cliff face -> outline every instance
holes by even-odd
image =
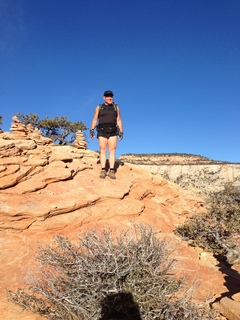
[[[204,194],[214,191],[219,191],[223,189],[226,183],[233,183],[237,186],[240,186],[240,164],[230,163],[212,160],[204,157],[184,154],[183,155],[175,154],[168,154],[162,155],[155,154],[157,155],[123,155],[119,158],[121,162],[137,165],[143,168],[144,167],[154,174],[158,174],[167,179],[179,185],[184,188],[193,190],[196,192]]]
[[[135,164],[154,165],[165,164],[183,164],[181,165],[188,164],[205,164],[209,163],[218,162],[202,156],[197,155],[185,154],[123,154],[125,155],[121,155],[120,159],[126,162],[132,163]]]
[[[109,227],[116,230],[127,228],[134,222],[151,225],[155,230],[174,238],[179,244],[174,254],[178,267],[178,272],[189,276],[189,284],[193,282],[197,275],[200,286],[196,288],[196,298],[201,300],[210,296],[214,299],[233,294],[240,288],[236,283],[239,273],[238,266],[234,266],[230,271],[219,263],[211,254],[190,246],[176,237],[173,233],[174,228],[185,221],[186,217],[198,213],[205,212],[203,199],[191,191],[185,190],[177,185],[163,178],[159,173],[144,167],[128,164],[117,167],[116,180],[107,179],[103,180],[98,177],[100,170],[98,154],[90,150],[82,150],[68,146],[56,146],[51,143],[41,143],[33,139],[21,140],[2,133],[0,137],[0,245],[1,249],[0,262],[0,309],[1,319],[6,320],[14,319],[23,320],[39,320],[44,318],[26,311],[22,312],[20,308],[7,301],[5,289],[16,290],[25,285],[22,280],[28,271],[32,272],[36,262],[34,256],[39,245],[44,246],[51,243],[53,236],[58,234],[65,235],[71,240],[75,240],[78,233],[95,227],[100,228]]]

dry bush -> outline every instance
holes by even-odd
[[[184,286],[184,279],[177,280],[172,271],[175,260],[171,257],[177,245],[166,237],[160,240],[150,227],[138,225],[116,235],[110,230],[97,231],[93,230],[87,233],[80,235],[77,244],[71,243],[66,237],[57,236],[53,245],[39,248],[37,259],[39,264],[39,271],[27,278],[28,291],[18,290],[17,294],[9,290],[9,296],[12,301],[21,306],[44,316],[48,319],[59,320],[91,319],[108,320],[120,319],[129,320],[192,319],[214,319],[213,315],[206,309],[206,305],[196,305],[192,300],[192,291]]]
[[[201,247],[206,250],[211,251],[216,255],[225,256],[230,264],[234,264],[240,262],[239,244],[240,226],[240,188],[236,187],[231,184],[227,184],[223,190],[219,192],[210,194],[207,200],[207,204],[208,212],[205,214],[201,214],[191,217],[182,225],[176,228],[175,232],[180,235],[186,240],[191,240],[192,245]]]

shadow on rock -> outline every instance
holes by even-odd
[[[120,292],[120,293],[109,295],[101,301],[101,318],[98,320],[134,320],[142,320],[140,314],[138,304],[135,302],[131,293],[124,292]]]
[[[114,168],[114,169],[117,173],[118,168],[122,166],[124,166],[124,162],[122,161],[116,160]],[[107,158],[105,168],[107,172],[110,168],[109,160]],[[101,164],[100,159],[98,159],[97,164]]]
[[[220,301],[223,297],[227,297],[230,298],[235,294],[239,292],[240,292],[240,276],[239,272],[233,269],[231,265],[227,262],[226,258],[222,257],[218,257],[219,265],[218,263],[219,271],[224,274],[225,274],[224,278],[225,280],[224,284],[228,290],[227,292],[221,294],[221,296],[214,301],[216,302]]]

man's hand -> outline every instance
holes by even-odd
[[[119,132],[119,134],[118,135],[120,140],[124,139],[123,138],[123,132]]]
[[[90,136],[91,140],[93,140],[95,136],[94,129],[91,129],[90,132]]]

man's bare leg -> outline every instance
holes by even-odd
[[[109,159],[110,169],[114,169],[115,165],[116,157],[117,138],[117,136],[112,136],[114,137],[110,137],[108,140],[109,157]]]
[[[106,166],[106,155],[107,149],[108,139],[104,137],[100,137],[98,138],[100,150],[100,158],[101,168],[105,168]]]

